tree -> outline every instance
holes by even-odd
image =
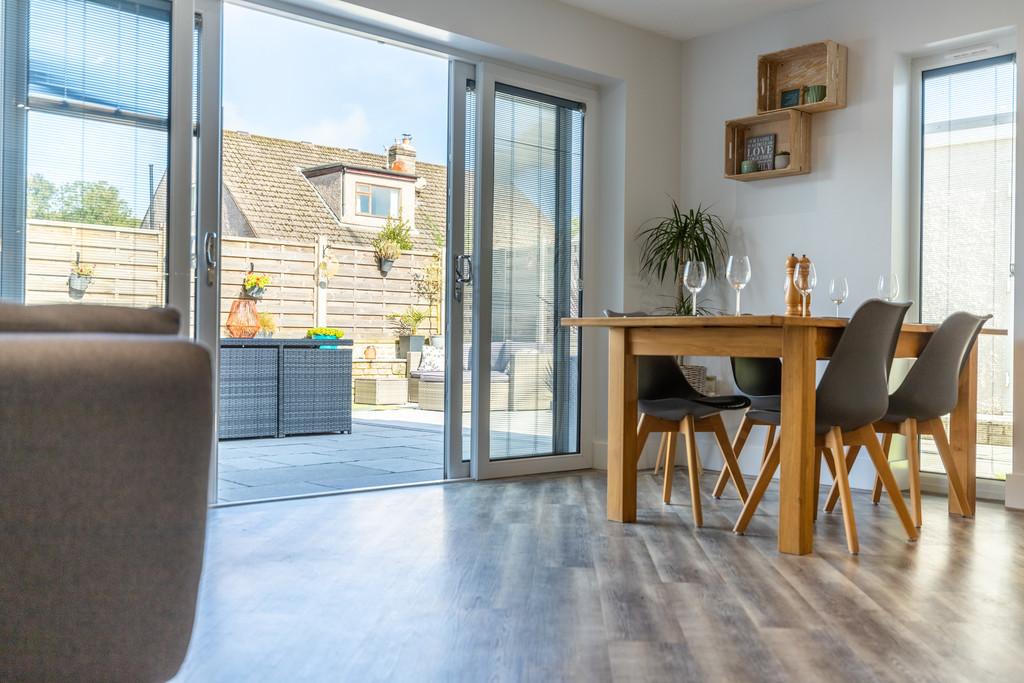
[[[125,227],[139,227],[140,221],[133,216],[127,201],[121,198],[119,189],[105,181],[75,181],[63,184],[58,188],[50,181],[37,173],[29,178],[28,191],[28,218]]]

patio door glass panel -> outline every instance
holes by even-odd
[[[1012,329],[1013,293],[1012,256],[1013,252],[1016,94],[1016,61],[1013,53],[1004,56],[923,71],[921,97],[921,321],[936,324],[957,310],[993,314],[992,327]],[[1012,335],[979,337],[977,476],[1003,480],[1011,464],[1012,416]],[[943,468],[931,438],[922,438],[922,470],[941,472]]]
[[[124,2],[117,0],[8,0],[3,3],[2,108],[3,149],[0,298],[28,303],[86,303],[146,307],[168,303],[168,181],[170,138],[171,3],[163,0]]]
[[[579,271],[582,186],[583,105],[498,83],[495,94],[493,234],[492,238],[491,407],[491,459],[570,453],[578,451],[578,418],[579,336],[575,328],[562,328],[560,318],[577,315],[580,300]]]

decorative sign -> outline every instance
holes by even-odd
[[[780,108],[788,108],[797,106],[800,104],[801,94],[801,90],[797,88],[795,89],[787,90],[781,92],[780,101]]]
[[[760,171],[772,170],[774,166],[774,161],[776,141],[776,134],[767,134],[765,135],[747,137],[745,145],[745,160],[757,162],[759,172]]]

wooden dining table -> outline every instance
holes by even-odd
[[[615,318],[599,317],[564,318],[562,326],[608,328],[608,353],[607,519],[631,524],[637,520],[637,356],[706,356],[773,357],[782,359],[782,416],[779,494],[778,550],[784,554],[807,554],[812,552],[816,478],[814,465],[816,360],[830,358],[848,319],[775,315],[747,315],[739,316],[643,316]],[[955,496],[949,496],[949,512],[973,517],[975,505],[978,352],[976,343],[959,376],[958,402],[950,416],[950,441],[956,468],[971,509],[961,512]],[[917,358],[937,325],[904,323],[895,352],[897,358]],[[1005,334],[1004,330],[984,330],[982,334]]]

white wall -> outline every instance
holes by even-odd
[[[571,77],[599,87],[597,126],[588,128],[585,135],[599,135],[598,196],[593,215],[585,215],[586,247],[584,313],[597,314],[604,308],[634,307],[645,289],[637,276],[638,253],[633,238],[636,228],[649,217],[667,212],[668,196],[677,194],[680,186],[680,44],[670,39],[624,25],[552,0],[431,0],[355,0],[345,4],[367,10],[362,19],[368,23],[450,44],[453,48],[525,65],[538,71]],[[605,466],[606,334],[602,331],[586,331],[583,344],[596,352],[584,370],[583,408],[595,428],[584,434],[584,446],[592,446],[596,466]],[[291,0],[323,9],[332,4],[321,0]]]
[[[684,42],[682,54],[682,201],[688,205],[713,202],[731,230],[734,249],[751,255],[754,276],[744,295],[745,310],[757,313],[781,312],[784,259],[790,252],[807,253],[816,263],[820,283],[811,309],[817,314],[829,315],[828,278],[842,273],[849,277],[851,296],[846,312],[874,294],[877,275],[895,268],[906,276],[909,182],[906,119],[909,115],[909,57],[944,51],[939,42],[1009,27],[1020,35],[1024,21],[1024,3],[1019,0],[902,0],[862,0],[850,3],[837,0],[774,16],[734,29]],[[756,55],[822,39],[833,39],[849,47],[848,108],[812,116],[812,174],[748,183],[722,179],[723,120],[755,113]],[[862,462],[855,469],[852,485],[867,488],[871,482],[870,464]],[[1020,331],[1015,341],[1017,367],[1024,370],[1024,335]],[[743,459],[744,470],[753,473],[760,454],[752,447]],[[1024,407],[1024,382],[1017,382],[1014,402]],[[1015,471],[1024,475],[1024,458],[1016,445]],[[1016,297],[1016,317],[1024,321],[1024,296]],[[1024,196],[1024,174],[1017,174],[1017,197]],[[1024,158],[1024,135],[1018,134],[1018,158]],[[1017,433],[1024,435],[1024,421],[1015,425]],[[1019,262],[1024,240],[1017,240]],[[985,42],[977,36],[967,43]]]

